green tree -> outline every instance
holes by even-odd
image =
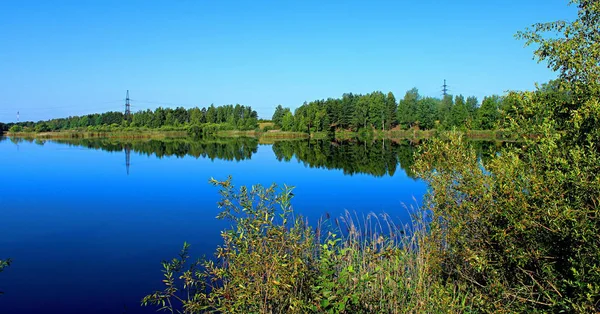
[[[446,128],[449,126],[450,122],[450,114],[452,109],[454,105],[454,97],[451,95],[445,95],[442,99],[438,104],[437,113],[437,120],[440,126]]]
[[[478,107],[478,101],[477,97],[473,96],[469,96],[466,100],[466,106],[469,113],[469,117],[473,120],[476,115],[476,114]]]
[[[594,313],[600,311],[600,171],[600,48],[600,1],[572,1],[578,8],[578,18],[572,22],[539,23],[516,36],[537,47],[534,53],[540,61],[547,61],[550,68],[558,72],[557,93],[569,97],[557,97],[544,88],[531,92],[512,92],[505,96],[505,103],[510,104],[504,126],[519,138],[518,145],[508,145],[498,154],[494,154],[485,162],[478,157],[470,144],[457,135],[452,135],[450,141],[435,139],[426,146],[418,163],[419,174],[431,185],[426,207],[432,212],[431,223],[432,238],[441,243],[439,253],[445,278],[470,295],[472,302],[483,312],[576,313]]]
[[[213,103],[211,106],[207,109],[206,114],[206,119],[207,123],[217,123],[217,111]]]
[[[396,114],[398,103],[397,105],[396,99],[393,93],[389,91],[385,100],[386,105],[386,110],[384,119],[385,125],[385,129],[389,130],[390,129],[394,127],[397,123],[397,114]]]
[[[420,128],[423,129],[431,129],[435,127],[435,120],[436,116],[435,113],[435,109],[439,100],[430,97],[419,99],[417,106],[416,119]]]
[[[35,128],[35,132],[48,132],[51,130],[45,122],[40,122],[36,124]]]
[[[495,94],[494,96],[486,97],[484,99],[481,106],[478,111],[478,115],[475,124],[477,128],[485,130],[491,130],[495,128],[499,118],[499,107],[501,102],[501,98]]]
[[[353,127],[355,109],[356,107],[356,96],[351,93],[347,93],[342,95],[341,104],[342,102],[341,108],[342,106],[341,127],[344,128],[350,128],[352,125]]]
[[[362,96],[364,97],[359,97],[354,108],[353,123],[356,129],[362,128],[366,128],[369,117],[369,103],[366,97]]]
[[[385,95],[382,92],[378,91],[367,95],[365,97],[368,102],[368,108],[369,106],[368,115],[368,120],[371,125],[376,129],[384,130],[384,123],[388,113],[387,111]]]
[[[448,122],[448,126],[452,127],[467,128],[466,124],[469,117],[469,113],[463,95],[455,96],[455,102],[451,109],[448,118],[447,116]]]
[[[397,119],[402,128],[406,129],[411,127],[416,120],[416,116],[418,104],[418,100],[421,99],[417,88],[414,88],[408,91],[407,91],[403,99],[399,102],[397,112]]]
[[[291,131],[294,129],[295,123],[293,114],[289,111],[285,113],[282,119],[282,126],[281,126],[283,131]]]
[[[278,105],[275,109],[274,113],[272,117],[272,121],[276,126],[281,127],[282,127],[282,121],[284,114],[285,114],[284,109],[281,105]]]
[[[23,130],[23,128],[21,126],[16,124],[9,128],[9,132],[15,133],[22,132]]]

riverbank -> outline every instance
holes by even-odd
[[[271,143],[278,140],[313,139],[328,139],[333,138],[337,140],[350,140],[397,139],[417,141],[437,137],[443,137],[450,131],[428,130],[419,130],[415,129],[405,130],[394,129],[396,130],[383,131],[379,130],[361,131],[337,130],[334,132],[315,132],[311,133],[282,131],[278,130],[261,131],[255,130],[244,131],[238,130],[228,130],[218,131],[211,135],[218,137],[253,137],[258,139],[264,143]],[[100,131],[92,131],[70,130],[54,132],[5,132],[3,135],[28,138],[49,139],[97,138],[147,139],[181,138],[190,136],[187,130],[138,129],[134,130]],[[510,140],[513,138],[508,133],[502,130],[468,130],[463,132],[465,137],[474,140],[480,140],[501,141]]]

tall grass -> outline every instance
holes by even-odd
[[[232,228],[222,232],[223,244],[216,251],[216,259],[193,263],[189,269],[183,268],[188,262],[188,248],[187,244],[179,258],[163,263],[165,289],[146,296],[141,303],[157,305],[165,311],[188,313],[218,312],[229,313],[425,313],[470,312],[467,296],[443,278],[437,252],[441,246],[430,234],[422,216],[416,216],[412,224],[399,224],[387,215],[369,214],[363,217],[348,212],[338,218],[324,217],[313,229],[303,217],[295,215],[290,202],[293,196],[292,188],[272,186],[267,188],[261,186],[234,188],[229,180],[221,182],[213,180],[213,184],[220,187],[222,199],[219,205],[223,210],[218,218],[231,220]]]

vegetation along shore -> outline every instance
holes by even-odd
[[[261,143],[270,143],[278,159],[297,159],[314,167],[329,167],[349,173],[370,173],[382,177],[394,172],[399,160],[403,160],[409,177],[427,182],[428,189],[421,207],[407,207],[414,219],[408,223],[399,223],[386,214],[326,216],[314,225],[293,210],[294,187],[274,184],[236,187],[231,176],[209,180],[220,195],[218,218],[229,222],[213,258],[191,259],[193,246],[185,242],[177,257],[162,262],[162,288],[145,296],[140,303],[174,313],[600,313],[600,41],[600,1],[573,0],[579,14],[573,22],[538,23],[515,36],[534,48],[534,57],[557,73],[557,78],[531,91],[512,91],[483,98],[445,95],[442,99],[421,96],[416,88],[408,91],[398,102],[392,93],[344,94],[339,97],[306,102],[293,110],[278,105],[271,119],[261,120],[250,106],[234,105],[146,110],[127,114],[110,112],[33,122],[0,124],[0,129],[8,135],[62,140],[76,138],[75,144],[94,148],[112,145],[163,156],[187,155],[236,160],[249,159]],[[338,141],[354,141],[366,147],[405,137],[421,143],[418,147],[400,140],[377,153],[368,154],[358,145],[336,149]],[[468,139],[508,140],[483,158],[478,152],[478,144]],[[148,139],[185,137],[160,143],[149,141],[110,142],[111,138]],[[12,262],[0,260],[0,272]]]

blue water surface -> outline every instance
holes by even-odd
[[[235,161],[191,157],[163,157],[131,152],[129,171],[127,171],[125,153],[91,149],[52,142],[13,142],[5,138],[0,143],[0,258],[11,257],[14,263],[0,275],[0,309],[2,314],[42,313],[156,313],[156,307],[140,307],[141,297],[161,287],[160,261],[174,257],[185,241],[192,244],[192,256],[211,256],[216,246],[221,243],[220,231],[228,226],[227,222],[214,219],[219,211],[216,205],[219,198],[217,189],[208,184],[208,178],[226,179],[231,174],[235,185],[283,183],[295,186],[294,209],[314,222],[326,213],[341,215],[346,210],[362,215],[372,212],[387,213],[401,221],[408,221],[408,211],[405,205],[418,205],[426,188],[425,184],[409,177],[400,168],[392,175],[378,177],[367,174],[345,175],[343,171],[309,167],[293,157],[289,162],[277,160],[271,145],[260,145],[250,159]]]

